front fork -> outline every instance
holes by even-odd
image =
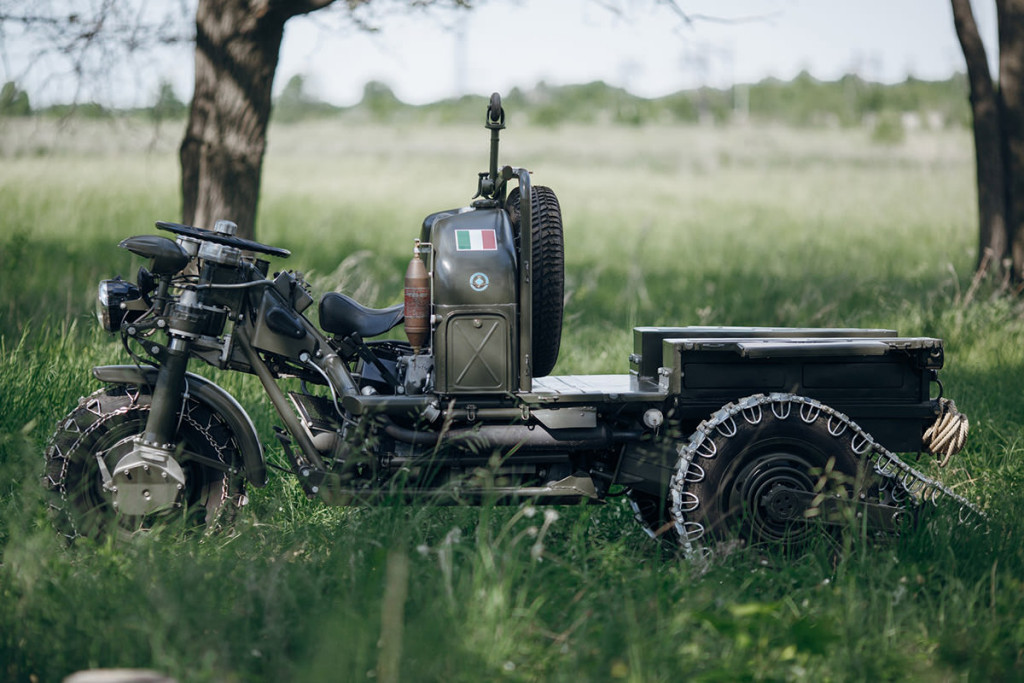
[[[172,323],[168,330],[168,344],[164,352],[156,383],[152,391],[150,412],[143,437],[137,442],[136,449],[143,447],[153,448],[167,452],[174,448],[180,412],[183,408],[183,397],[186,387],[186,378],[192,335],[176,329],[177,325]],[[168,295],[171,279],[168,275],[160,279],[157,292],[154,299],[160,310],[165,310],[170,302]],[[194,302],[195,292],[187,292],[182,298],[182,304],[188,297],[189,303]]]
[[[191,343],[188,339],[172,334],[152,393],[151,406],[142,441],[144,445],[169,450],[174,447],[180,412],[183,407],[183,396],[186,385],[186,374]]]
[[[129,452],[118,455],[108,464],[108,452],[95,453],[103,488],[109,494],[112,507],[117,513],[135,516],[142,516],[164,510],[176,504],[188,483],[185,472],[175,456],[179,418],[183,403],[190,344],[188,339],[172,334],[152,392],[150,410],[143,435],[135,438],[133,446]]]

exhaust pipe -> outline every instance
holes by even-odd
[[[388,420],[385,426],[385,432],[396,440],[416,445],[433,446],[440,445],[472,450],[488,450],[518,447],[533,451],[542,450],[558,451],[567,449],[574,450],[598,450],[610,447],[615,439],[615,435],[606,425],[590,428],[548,430],[540,425],[483,425],[479,427],[454,429],[441,433],[419,431],[401,427]]]

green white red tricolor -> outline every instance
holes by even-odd
[[[457,251],[489,251],[497,249],[495,231],[492,229],[477,229],[473,230],[455,230]]]

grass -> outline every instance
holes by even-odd
[[[59,417],[94,387],[88,368],[120,359],[119,349],[92,321],[95,281],[141,265],[115,243],[178,213],[173,130],[154,137],[143,129],[24,130],[0,129],[6,157],[0,167],[0,621],[0,680],[48,682],[85,667],[152,667],[184,681],[358,680],[396,675],[403,680],[1012,680],[1024,677],[1024,507],[1021,503],[1024,336],[1020,305],[983,286],[965,303],[974,255],[974,198],[971,144],[965,131],[915,132],[897,147],[871,144],[869,130],[841,130],[568,127],[543,131],[517,129],[511,119],[502,159],[532,168],[535,182],[554,187],[562,203],[568,249],[567,321],[557,373],[625,372],[633,324],[877,325],[946,339],[945,390],[973,420],[969,448],[941,477],[988,508],[991,522],[982,530],[960,526],[946,509],[896,540],[864,539],[851,527],[834,547],[823,542],[792,559],[739,550],[702,569],[647,541],[620,502],[596,508],[326,508],[310,502],[282,475],[255,492],[234,535],[199,537],[172,528],[125,544],[80,544],[65,550],[49,527],[39,485],[42,446]],[[352,130],[318,122],[272,130],[258,227],[260,239],[294,251],[286,266],[306,271],[319,290],[342,289],[375,306],[397,302],[409,249],[424,214],[467,203],[487,160],[486,131],[456,127]],[[251,378],[221,374],[217,379],[246,406],[266,442],[276,418]],[[117,153],[107,153],[103,140],[117,139]]]

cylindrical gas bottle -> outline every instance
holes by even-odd
[[[411,345],[417,354],[429,339],[430,325],[430,280],[425,265],[419,255],[418,243],[413,258],[409,263],[405,276],[404,305],[405,331]]]

